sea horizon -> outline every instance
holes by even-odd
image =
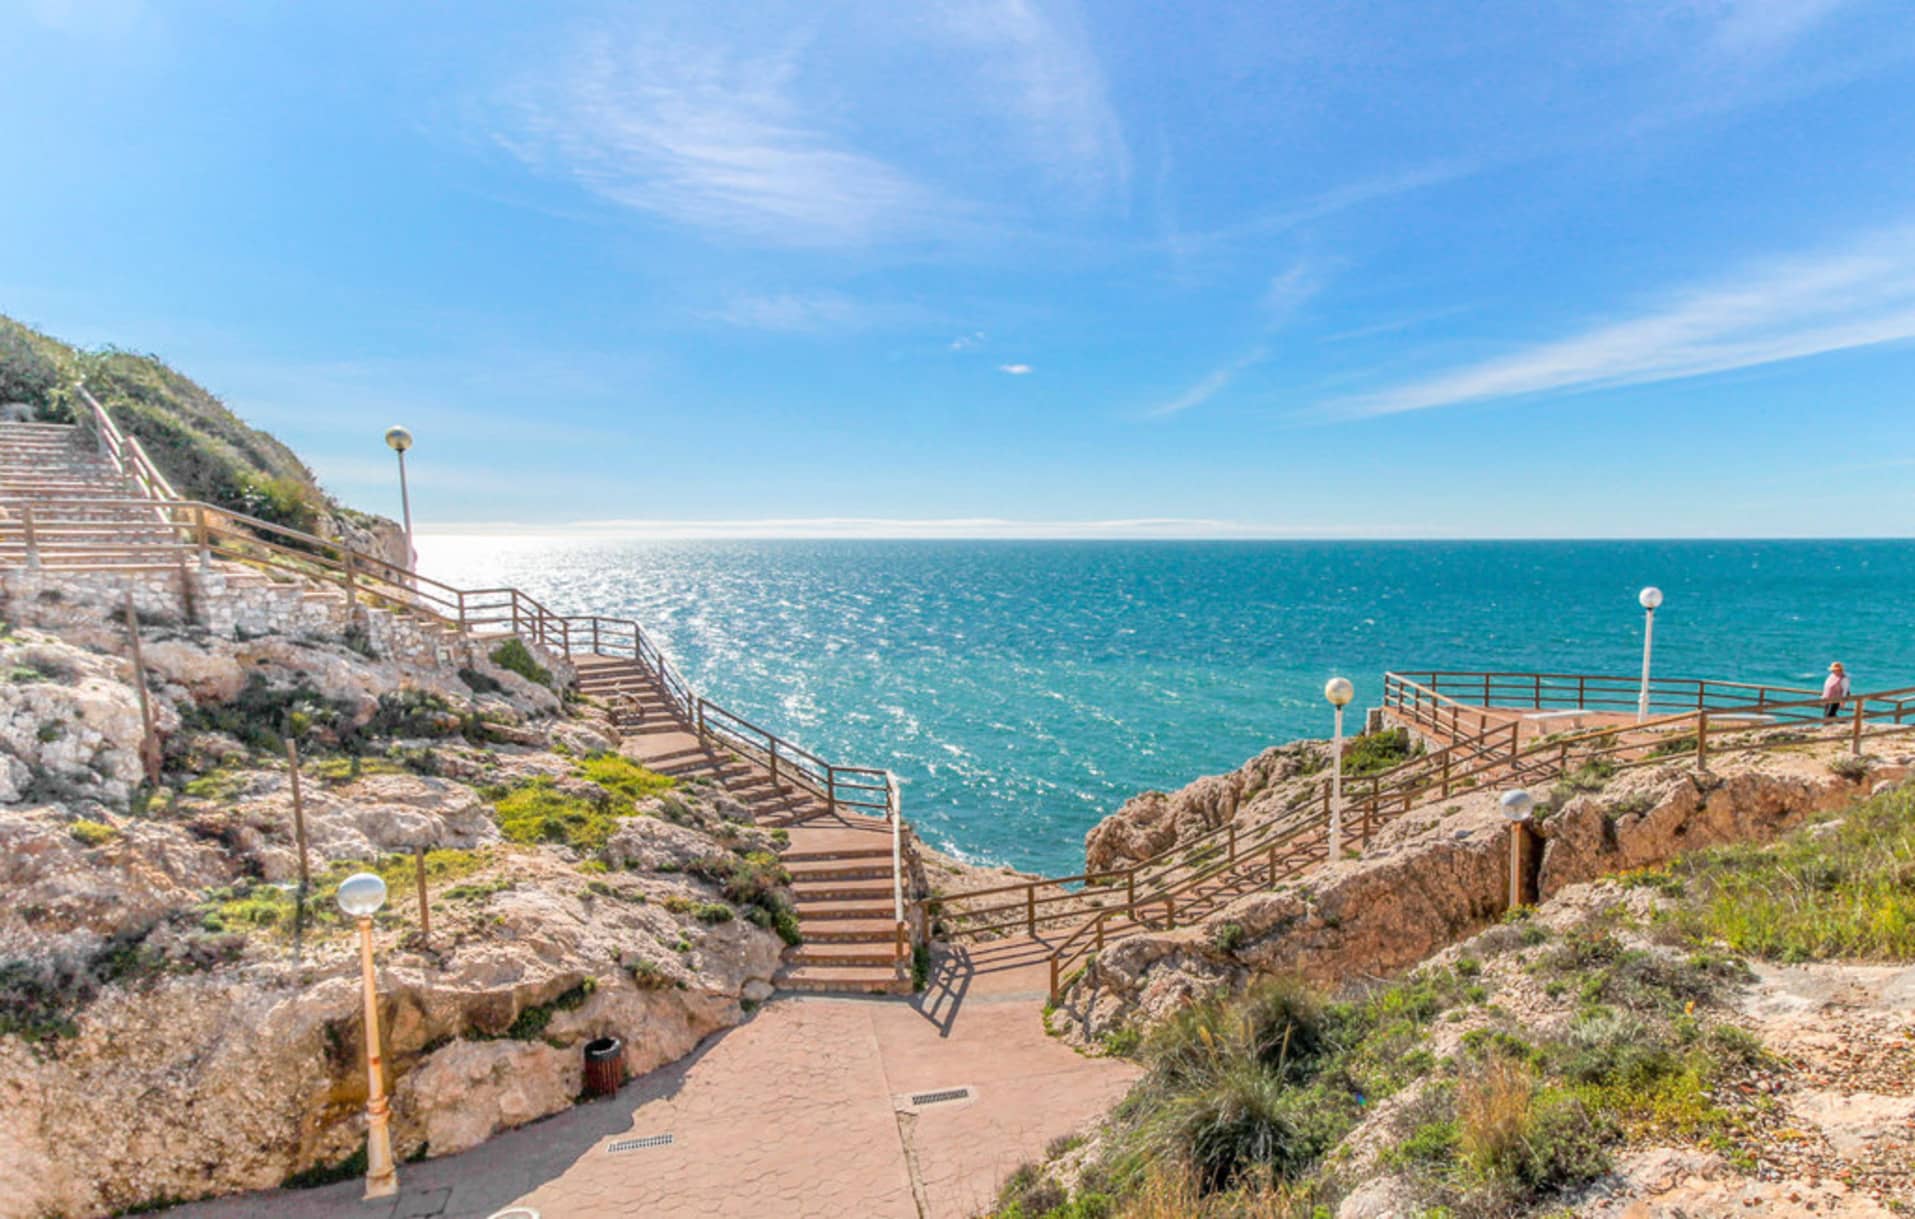
[[[839,763],[888,767],[899,773],[907,814],[934,844],[963,858],[1058,874],[1077,868],[1084,832],[1132,796],[1234,768],[1268,746],[1332,731],[1321,684],[1334,674],[1356,682],[1358,710],[1378,703],[1384,671],[1436,668],[1635,674],[1641,662],[1640,586],[1656,583],[1668,594],[1656,628],[1656,673],[1813,687],[1831,659],[1847,662],[1860,689],[1885,689],[1915,678],[1901,644],[1915,587],[1915,542],[1908,539],[1057,539],[1003,538],[651,539],[421,534],[422,570],[457,586],[515,584],[559,610],[635,617],[705,695]]]

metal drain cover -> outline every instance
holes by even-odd
[[[668,1146],[674,1144],[674,1135],[668,1134],[618,1140],[608,1145],[607,1152],[611,1154]]]
[[[914,1107],[918,1107],[971,1099],[972,1094],[968,1086],[950,1089],[910,1095],[910,1104]]]

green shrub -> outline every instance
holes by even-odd
[[[550,671],[538,663],[522,640],[515,636],[507,639],[493,649],[489,655],[492,662],[502,668],[537,684],[550,688],[553,683]]]
[[[1357,736],[1346,746],[1343,761],[1343,768],[1345,776],[1361,776],[1388,770],[1422,754],[1425,748],[1405,728],[1395,728]]]
[[[558,1012],[577,1009],[596,991],[597,982],[589,976],[548,1003],[529,1006],[521,1010],[504,1034],[506,1038],[525,1041],[536,1040],[543,1035],[551,1020]]]
[[[635,983],[640,989],[663,989],[669,987],[672,981],[670,975],[661,967],[648,959],[637,959],[626,968]]]
[[[69,824],[68,829],[70,836],[77,841],[89,847],[98,847],[119,837],[120,831],[113,826],[93,820],[81,819]]]
[[[1230,921],[1214,924],[1210,929],[1210,943],[1217,951],[1225,953],[1233,952],[1243,944],[1247,934],[1241,923]]]
[[[1858,783],[1867,777],[1873,760],[1865,755],[1851,754],[1838,754],[1827,761],[1828,769],[1838,776]]]
[[[35,416],[43,418],[51,411],[55,401],[54,392],[61,382],[59,367],[29,337],[31,332],[8,319],[0,318],[0,403],[23,402],[35,408]]]

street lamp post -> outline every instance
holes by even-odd
[[[364,1197],[369,1199],[394,1195],[397,1191],[397,1178],[390,1137],[389,1110],[385,1090],[372,941],[372,916],[384,905],[388,893],[384,881],[373,873],[358,873],[341,882],[336,897],[340,909],[356,920],[360,944],[368,1082],[367,1137],[368,1167]]]
[[[1534,800],[1525,789],[1512,789],[1504,793],[1500,799],[1501,809],[1510,826],[1510,888],[1509,909],[1516,909],[1522,905],[1522,851],[1525,828],[1531,818]]]
[[[1638,706],[1637,723],[1646,720],[1649,714],[1651,669],[1654,615],[1657,608],[1662,604],[1663,594],[1659,588],[1650,585],[1640,591],[1638,600],[1645,612],[1645,627],[1642,672]]]
[[[1353,684],[1345,678],[1335,677],[1325,684],[1324,695],[1334,708],[1334,727],[1332,761],[1332,803],[1328,834],[1328,859],[1333,861],[1341,858],[1341,846],[1343,813],[1342,778],[1343,709],[1354,699]]]
[[[410,509],[406,470],[405,455],[414,442],[411,433],[405,427],[395,426],[385,432],[385,441],[397,454],[402,504],[403,523],[407,545],[406,568],[411,569],[416,567],[416,549],[414,545],[413,527]]]

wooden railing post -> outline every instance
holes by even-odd
[[[770,780],[774,793],[780,793],[778,766],[778,737],[770,736],[769,760]]]
[[[1442,757],[1441,784],[1441,792],[1442,798],[1447,799],[1451,793],[1452,746],[1444,749]]]
[[[1273,842],[1268,849],[1269,885],[1274,886],[1277,882],[1278,873],[1277,850],[1277,845]]]
[[[300,892],[302,899],[310,887],[307,840],[298,752],[294,740],[289,737],[285,742],[289,771],[289,780],[300,881]]]
[[[837,812],[836,779],[835,773],[836,767],[829,763],[825,763],[825,781],[827,801],[827,810],[830,815],[835,816]]]
[[[346,596],[349,613],[357,605],[357,599],[354,578],[353,550],[347,548],[342,548],[343,563],[342,568],[342,581]]]
[[[204,506],[196,504],[194,509],[196,539],[200,568],[203,575],[210,570],[210,535]]]
[[[1035,885],[1029,883],[1026,887],[1027,907],[1027,931],[1033,938],[1036,934],[1035,893]]]
[[[415,846],[415,854],[420,924],[422,941],[430,938],[430,931],[426,858],[426,852],[424,846]]]
[[[464,634],[469,633],[467,623],[466,595],[464,589],[456,590],[458,620],[460,632]]]
[[[1698,711],[1697,720],[1697,737],[1696,764],[1698,769],[1706,769],[1707,759],[1707,743],[1708,733],[1707,710]]]
[[[1851,753],[1856,756],[1860,756],[1864,716],[1864,709],[1863,700],[1859,698],[1855,702],[1852,722],[1851,745]]]
[[[141,755],[147,782],[156,786],[160,781],[161,756],[154,713],[147,687],[137,616],[132,594],[129,590],[124,601],[124,615],[128,633],[133,682],[136,690],[142,722],[142,740]]]
[[[1060,1001],[1059,984],[1059,972],[1060,960],[1058,955],[1053,953],[1049,960],[1049,1003],[1054,1006]]]
[[[21,508],[27,568],[38,568],[40,563],[32,504],[24,504]]]
[[[1233,863],[1237,857],[1237,838],[1238,832],[1236,823],[1233,821],[1228,828],[1228,860]]]
[[[600,654],[602,650],[600,638],[600,619],[595,616],[591,619],[592,631],[592,654]]]
[[[1135,921],[1136,913],[1136,868],[1134,864],[1126,873],[1127,896],[1126,901],[1127,912]]]

